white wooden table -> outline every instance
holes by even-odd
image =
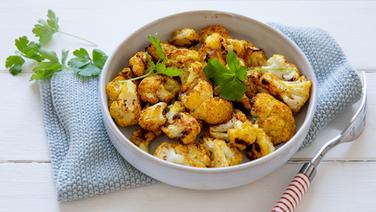
[[[376,110],[376,61],[375,57],[376,41],[376,2],[368,1],[308,1],[281,1],[250,2],[244,1],[210,1],[198,2],[133,0],[129,2],[112,0],[100,1],[78,1],[74,0],[54,1],[25,1],[4,0],[0,1],[0,70],[0,211],[36,211],[40,212],[69,211],[180,211],[268,211],[303,162],[309,159],[320,147],[324,142],[335,135],[351,114],[351,108],[325,129],[317,139],[316,143],[298,153],[284,166],[270,175],[252,184],[233,189],[218,191],[195,191],[176,188],[161,184],[119,192],[84,200],[67,203],[57,203],[51,169],[46,137],[42,124],[38,87],[29,82],[30,72],[14,78],[5,71],[4,64],[5,57],[14,52],[13,38],[23,35],[31,35],[31,28],[38,18],[44,17],[48,8],[53,9],[60,18],[60,24],[63,30],[81,35],[100,44],[100,48],[110,53],[122,39],[141,26],[159,17],[182,11],[197,9],[210,9],[225,10],[247,15],[266,22],[271,21],[295,25],[320,27],[328,31],[340,44],[350,60],[359,71],[365,71],[368,82],[368,120],[366,130],[356,142],[342,145],[331,151],[320,166],[318,174],[298,211],[376,211],[375,193],[376,189],[376,130],[375,114]],[[59,44],[52,45],[73,48],[83,45],[58,35]]]

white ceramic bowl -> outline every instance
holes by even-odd
[[[135,167],[146,174],[162,182],[179,187],[207,190],[231,188],[252,182],[268,174],[282,166],[297,150],[304,140],[312,120],[316,99],[316,80],[312,69],[307,59],[298,47],[284,35],[267,25],[247,17],[231,13],[215,11],[193,11],[176,14],[159,19],[141,28],[132,34],[122,42],[107,62],[100,78],[100,94],[101,106],[105,125],[109,136],[113,144],[122,156]],[[162,160],[142,151],[129,140],[132,129],[120,129],[115,123],[109,113],[105,86],[122,68],[127,66],[128,60],[134,53],[145,48],[148,44],[147,35],[157,33],[164,40],[169,38],[172,31],[185,27],[198,29],[212,24],[224,25],[235,38],[243,38],[251,41],[266,52],[267,56],[276,53],[284,54],[291,62],[296,64],[305,76],[313,82],[310,100],[297,116],[297,131],[292,139],[270,154],[259,159],[234,166],[222,168],[195,168],[172,163]]]

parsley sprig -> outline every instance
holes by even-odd
[[[228,68],[221,63],[215,59],[209,59],[204,71],[208,78],[212,80],[215,84],[215,85],[219,86],[220,94],[223,98],[231,101],[235,101],[240,100],[243,96],[245,92],[246,88],[243,81],[246,80],[247,68],[241,65],[234,51],[229,51],[227,55],[226,60]]]
[[[47,20],[40,19],[37,24],[35,24],[32,30],[33,34],[37,37],[39,38],[40,45],[44,45],[48,43],[52,38],[55,33],[58,33],[78,39],[83,41],[94,47],[98,45],[84,38],[77,36],[73,34],[62,31],[59,29],[58,18],[55,13],[51,10],[48,10],[47,16]]]
[[[147,67],[146,74],[145,74],[141,76],[129,79],[130,80],[137,80],[156,74],[160,74],[172,77],[180,76],[183,72],[179,69],[174,67],[166,67],[165,62],[167,62],[167,58],[163,51],[163,50],[160,43],[160,39],[156,36],[148,35],[148,37],[147,37],[149,41],[156,50],[156,54],[157,54],[159,59],[156,63],[152,60],[150,55],[146,53]]]
[[[35,66],[32,68],[33,72],[31,80],[38,80],[51,78],[55,73],[64,69],[73,71],[78,75],[84,77],[99,75],[107,59],[107,55],[99,49],[94,49],[92,52],[92,56],[90,57],[86,49],[82,48],[73,51],[74,57],[69,60],[67,65],[66,62],[69,55],[69,50],[62,50],[60,61],[56,52],[43,49],[42,46],[48,43],[52,38],[54,33],[58,32],[62,33],[64,32],[59,31],[58,18],[52,10],[49,10],[47,16],[47,20],[39,20],[32,30],[35,35],[39,40],[39,42],[31,41],[25,36],[20,37],[15,40],[15,45],[17,49],[16,55],[11,55],[6,59],[5,66],[13,76],[22,72],[22,68],[27,59],[35,62]],[[92,45],[93,43],[85,39],[74,36],[75,37],[85,41]]]

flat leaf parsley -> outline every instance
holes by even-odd
[[[231,101],[235,101],[240,100],[243,96],[245,92],[246,88],[243,81],[246,80],[247,68],[241,65],[236,55],[233,51],[229,51],[227,55],[226,60],[228,68],[221,63],[215,59],[209,59],[204,71],[208,78],[212,80],[215,84],[215,85],[219,86],[220,94],[223,98]]]

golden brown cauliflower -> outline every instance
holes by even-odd
[[[205,74],[203,70],[204,68],[204,64],[200,62],[196,61],[197,62],[190,63],[182,69],[182,75],[180,76],[181,84],[182,82],[181,88],[181,92],[185,92],[192,87],[197,84],[199,79],[205,80],[207,79]]]
[[[256,122],[266,133],[271,139],[274,145],[288,141],[295,133],[296,127],[295,120],[293,114],[291,110],[288,106],[276,99],[272,96],[268,94],[264,93],[259,93],[252,99],[253,105],[251,112],[256,119]]]
[[[166,56],[167,58],[174,50],[178,49],[175,46],[164,42],[162,42],[160,43],[164,53]],[[158,61],[159,59],[159,57],[156,51],[156,49],[153,45],[149,45],[146,49],[146,50],[152,57],[155,61]]]
[[[158,103],[148,107],[142,110],[139,118],[138,123],[142,128],[149,131],[154,132],[160,131],[160,129],[166,122],[166,118],[164,115],[164,111],[167,106],[167,104],[163,102]]]
[[[247,156],[250,160],[254,160],[255,159],[260,158],[268,154],[269,154],[275,150],[275,148],[272,143],[270,137],[266,135],[266,134],[261,128],[256,128],[257,133],[255,142],[252,144],[247,146],[247,147],[244,151],[246,152]],[[255,126],[257,127],[257,125],[253,125]]]
[[[201,60],[205,60],[206,61],[210,59],[215,59],[217,60],[224,65],[226,65],[226,61],[225,59],[227,54],[225,50],[220,49],[216,49],[214,50],[207,47],[203,47],[199,49],[199,53],[200,53]]]
[[[200,106],[191,112],[191,113],[194,117],[204,121],[209,124],[216,124],[223,123],[231,119],[231,116],[233,108],[232,103],[222,98],[216,97],[212,97],[203,102]]]
[[[111,81],[106,85],[106,92],[108,96],[109,100],[109,104],[110,103],[118,98],[119,95],[121,90],[121,84],[123,80],[129,79],[133,77],[133,75],[130,68],[126,67],[128,68],[125,68]]]
[[[239,110],[237,108],[233,113],[231,119],[225,123],[218,125],[209,127],[209,135],[214,138],[222,139],[228,141],[229,141],[228,135],[227,132],[230,129],[234,128],[234,124],[237,122],[241,122],[242,123],[248,121],[248,120],[245,114]]]
[[[137,52],[135,55],[130,58],[128,63],[132,71],[135,76],[140,76],[144,74],[145,74],[145,70],[147,69],[147,53],[142,51],[141,52]]]
[[[154,104],[158,102],[158,101],[162,101],[167,103],[174,99],[180,90],[180,84],[174,79],[173,78],[162,75],[153,75],[151,76],[145,77],[140,83],[138,87],[138,92],[140,96],[142,101],[147,102]]]
[[[110,106],[110,113],[112,117],[119,126],[125,127],[137,124],[139,116],[140,116],[141,108],[140,102],[137,93],[137,87],[135,83],[131,81],[127,80],[121,82],[120,87],[120,92],[117,99],[112,102]]]
[[[154,156],[167,161],[183,165],[191,166],[195,167],[204,168],[209,166],[211,161],[205,148],[200,144],[191,144],[185,145],[167,142],[164,142],[158,146],[154,152]]]
[[[224,38],[218,33],[212,33],[207,36],[203,45],[204,45],[204,48],[206,48],[214,50],[218,50],[222,49],[222,45]]]
[[[223,26],[219,25],[209,25],[201,30],[200,35],[200,41],[203,45],[205,42],[206,38],[210,35],[214,33],[217,33],[222,36],[220,37],[227,38],[228,36],[228,32]]]
[[[249,42],[244,40],[240,40],[228,38],[223,41],[223,45],[226,51],[228,52],[232,50],[236,53],[238,57],[243,58],[246,56],[247,48],[247,47],[249,44]]]
[[[210,137],[206,137],[204,138],[203,139],[203,144],[207,150],[210,154],[211,163],[210,167],[225,167],[240,164],[243,158],[243,154],[237,149],[234,147],[229,146],[224,140],[211,138]]]
[[[217,124],[222,123],[227,121],[231,118],[232,110],[232,104],[228,101],[218,97],[213,97],[213,91],[212,87],[210,83],[204,80],[199,80],[199,82],[187,93],[180,96],[181,100],[184,105],[191,113],[194,117],[204,121],[209,124]]]
[[[166,63],[166,66],[171,67],[184,68],[182,67],[187,66],[187,64],[197,61],[201,61],[201,59],[200,55],[198,51],[193,49],[180,48],[172,51],[167,57],[168,59]]]
[[[152,132],[145,130],[141,128],[139,128],[135,131],[134,131],[132,135],[130,140],[141,149],[146,152],[150,153],[149,148],[150,143],[154,140],[156,139],[157,135]]]
[[[166,126],[162,127],[162,131],[166,134],[167,137],[172,139],[176,139],[180,141],[185,144],[195,143],[197,137],[201,130],[200,124],[194,117],[189,114],[185,112],[178,112],[174,114],[171,110],[168,112],[172,112],[166,114],[167,118],[167,122]]]
[[[312,83],[303,76],[299,77],[296,81],[285,81],[280,79],[275,75],[271,73],[267,72],[262,75],[260,81],[268,90],[272,95],[277,97],[287,104],[291,109],[291,110],[295,112],[299,112],[309,98],[310,94],[310,90]]]
[[[293,81],[297,80],[300,76],[300,72],[297,67],[293,64],[287,62],[286,58],[283,55],[275,54],[274,55],[267,60],[267,61],[260,69],[262,73],[268,72],[273,74],[279,78],[288,81]]]
[[[264,51],[256,47],[249,45],[246,49],[246,53],[244,59],[245,62],[248,67],[255,67],[264,65],[266,63],[267,59],[265,55]]]
[[[174,31],[172,34],[172,38],[171,43],[177,46],[186,47],[190,47],[196,45],[199,41],[199,36],[197,32],[193,29],[189,28],[184,28]]]

